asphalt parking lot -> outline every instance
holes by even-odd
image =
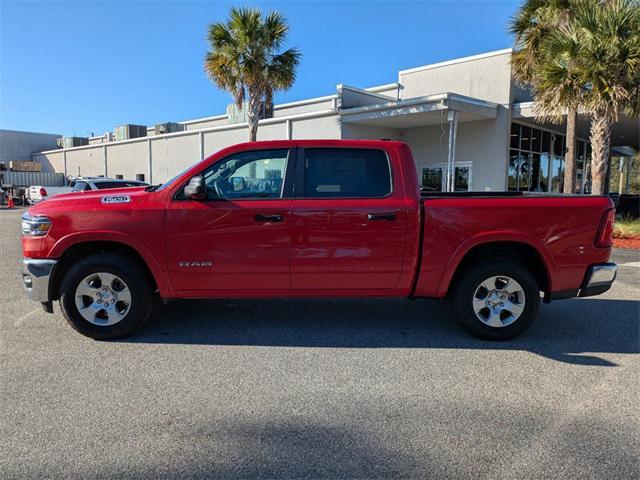
[[[58,307],[52,316],[23,296],[19,275],[21,209],[0,211],[0,396],[0,478],[542,478],[638,478],[640,460],[640,254],[617,250],[613,257],[621,266],[615,287],[602,296],[543,304],[538,322],[522,336],[506,344],[476,340],[453,320],[447,304],[435,301],[375,300],[273,300],[175,302],[162,308],[142,332],[124,341],[97,342],[76,334],[63,320]]]

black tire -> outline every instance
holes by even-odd
[[[148,280],[139,267],[131,260],[115,254],[104,253],[89,256],[77,262],[65,273],[61,284],[60,297],[60,305],[65,318],[72,327],[80,333],[88,337],[98,340],[106,340],[126,337],[141,328],[150,316],[153,304],[153,294]],[[103,272],[115,275],[124,281],[131,293],[131,301],[128,311],[121,320],[112,325],[97,325],[85,319],[80,313],[76,304],[75,293],[80,282],[88,276],[98,272]]]
[[[540,289],[534,277],[526,267],[518,261],[508,258],[494,258],[477,262],[463,272],[456,282],[452,291],[453,308],[457,317],[470,332],[477,337],[487,340],[502,341],[510,339],[524,332],[537,317],[540,303]],[[474,297],[476,290],[486,280],[494,276],[501,277],[509,277],[519,283],[524,293],[524,308],[518,318],[509,325],[499,327],[491,326],[479,319],[473,307]],[[509,320],[509,312],[505,312],[506,320]],[[486,310],[488,316],[489,310]]]

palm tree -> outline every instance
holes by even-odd
[[[592,194],[599,195],[604,194],[610,152],[612,127],[621,112],[634,116],[640,115],[640,0],[575,0],[575,13],[574,22],[553,32],[548,43],[549,55],[562,55],[578,46],[575,56],[575,66],[576,82],[583,86],[582,104],[591,117],[590,137],[592,149],[591,169],[592,183]]]
[[[561,122],[566,111],[566,145],[564,181],[563,192],[574,193],[576,184],[575,179],[576,128],[578,110],[582,91],[581,87],[575,80],[574,63],[571,50],[560,56],[550,56],[546,48],[550,36],[559,28],[569,25],[573,17],[573,2],[569,0],[526,0],[518,12],[511,21],[510,30],[515,36],[516,50],[512,57],[512,69],[514,77],[520,84],[531,87],[536,103],[536,112],[540,119]]]
[[[246,98],[248,102],[249,141],[256,141],[261,108],[272,105],[274,91],[289,89],[295,81],[296,68],[302,55],[295,47],[278,53],[287,35],[289,28],[283,16],[277,12],[271,12],[264,17],[260,9],[240,8],[231,8],[228,21],[209,24],[207,39],[211,48],[205,55],[204,68],[207,75],[215,84],[231,93],[238,108],[242,108]]]

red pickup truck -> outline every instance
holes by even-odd
[[[390,141],[307,140],[259,142],[228,147],[195,165],[162,185],[60,195],[32,207],[23,217],[23,281],[28,295],[52,313],[52,301],[58,299],[65,317],[78,332],[96,339],[112,339],[132,334],[151,316],[155,299],[254,297],[366,297],[451,298],[456,315],[473,334],[486,339],[504,340],[523,332],[537,316],[540,301],[599,294],[609,289],[616,275],[616,265],[609,262],[615,210],[609,197],[544,195],[501,192],[420,193],[412,153],[405,143]]]

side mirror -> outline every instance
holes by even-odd
[[[244,190],[245,186],[245,182],[244,177],[232,177],[231,179],[233,190],[234,191],[236,192]]]
[[[196,176],[191,178],[189,184],[184,188],[184,192],[185,198],[193,200],[203,200],[207,198],[206,190],[204,182],[204,178],[201,176]]]

